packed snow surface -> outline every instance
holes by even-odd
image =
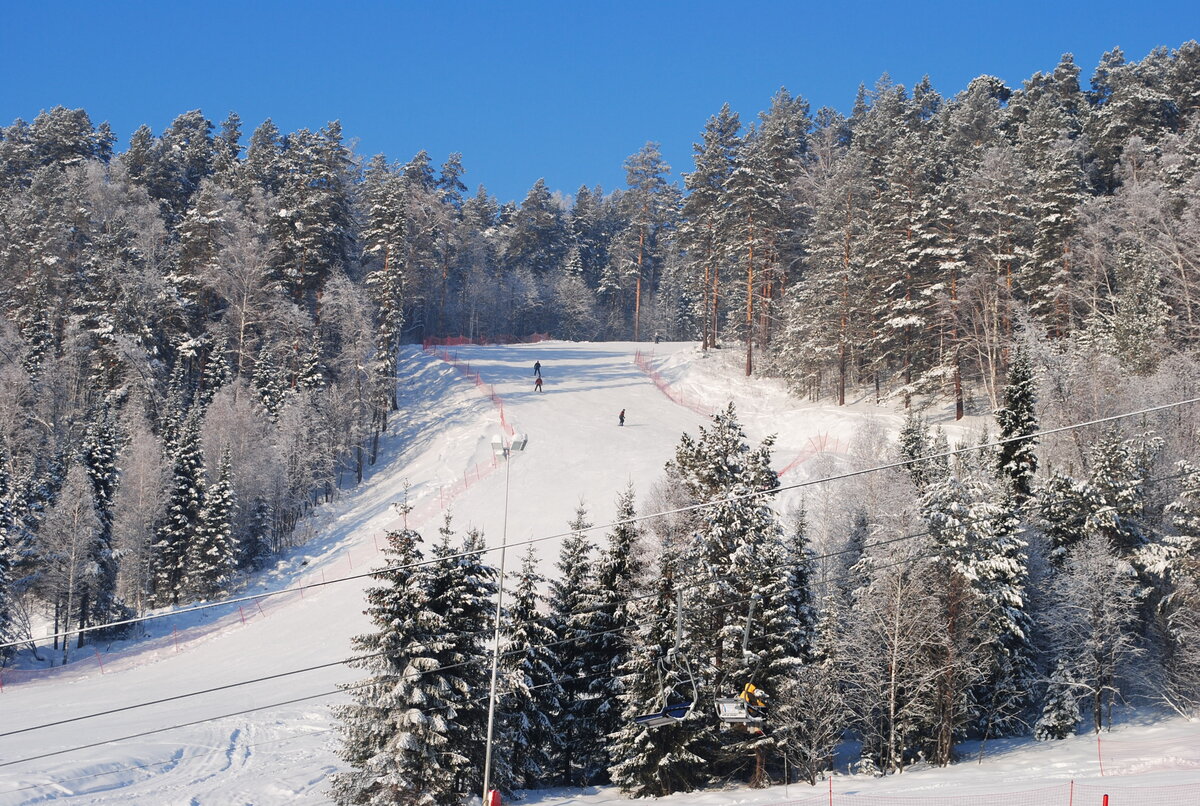
[[[703,355],[694,344],[546,343],[532,345],[446,348],[444,355],[411,349],[401,360],[401,406],[379,459],[366,482],[301,525],[306,542],[246,584],[238,596],[273,595],[147,622],[138,638],[107,647],[75,649],[69,664],[47,669],[24,654],[16,669],[0,670],[0,805],[52,802],[107,804],[328,804],[328,777],[339,765],[330,706],[344,700],[336,686],[360,675],[339,662],[351,655],[350,637],[367,629],[362,593],[385,532],[401,524],[395,505],[408,496],[411,523],[430,543],[448,510],[457,533],[477,526],[496,550],[507,539],[506,566],[532,541],[549,572],[559,541],[581,500],[595,525],[612,520],[617,495],[631,482],[641,499],[658,479],[682,432],[697,433],[709,413],[732,401],[751,440],[775,434],[774,464],[786,486],[833,473],[855,437],[870,428],[894,436],[903,419],[893,408],[862,399],[846,406],[798,401],[777,384],[743,377],[742,357],[716,351]],[[1081,736],[1052,744],[1012,741],[988,743],[980,763],[964,762],[945,769],[917,769],[883,779],[835,775],[834,792],[915,798],[1031,790],[1066,783],[1100,781],[1095,737]],[[732,788],[673,796],[668,804],[765,804],[824,795],[829,783],[752,790]],[[1143,718],[1103,737],[1115,741],[1200,743],[1200,726],[1179,719]],[[527,803],[595,805],[626,802],[615,789],[529,792]],[[1134,779],[1101,779],[1122,787],[1200,783],[1199,771],[1153,771],[1149,761],[1117,772],[1142,772]],[[494,437],[511,442],[510,430],[528,441],[507,463],[493,456]],[[946,427],[952,442],[968,429],[935,409],[930,419]],[[818,493],[819,486],[793,488],[782,495],[780,506]],[[533,362],[541,360],[544,391],[534,391]]]

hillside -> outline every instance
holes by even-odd
[[[365,628],[362,591],[368,580],[333,581],[361,574],[378,560],[378,537],[400,523],[394,507],[408,488],[412,525],[431,538],[449,510],[456,529],[482,528],[489,546],[499,546],[505,522],[507,480],[507,538],[510,544],[536,540],[546,568],[555,555],[559,535],[583,499],[595,524],[612,519],[615,495],[630,481],[641,495],[658,479],[681,434],[707,422],[703,413],[733,401],[751,439],[777,434],[774,465],[786,483],[800,482],[830,464],[870,422],[894,435],[902,416],[863,400],[843,408],[797,402],[772,383],[740,378],[734,359],[715,352],[702,359],[693,344],[663,344],[639,367],[634,344],[549,342],[534,345],[448,348],[447,358],[413,349],[402,356],[400,413],[393,422],[380,460],[367,482],[304,524],[311,540],[249,584],[244,594],[280,593],[254,602],[148,622],[145,636],[92,656],[90,647],[63,668],[4,670],[0,707],[0,805],[56,801],[76,803],[326,803],[327,776],[338,766],[329,709],[337,683],[355,680],[356,671],[335,664],[350,654],[349,637]],[[881,779],[838,778],[837,789],[881,794],[1021,790],[1095,777],[1095,741],[1086,735],[1050,746],[1018,742],[989,744],[984,762]],[[673,797],[675,803],[767,803],[812,794],[805,786]],[[1196,736],[1196,726],[1172,721],[1125,727],[1115,738]],[[492,457],[491,442],[505,424],[529,439],[506,468]],[[601,804],[620,800],[614,792],[534,794],[529,802]],[[1200,772],[1138,777],[1140,784],[1200,782]],[[533,391],[533,361],[541,361],[545,391]],[[170,698],[207,689],[222,689],[183,699]],[[117,741],[173,725],[173,730]],[[81,715],[128,709],[80,721]],[[624,408],[627,422],[618,427],[616,414]],[[805,493],[793,489],[781,503]],[[60,720],[59,726],[25,730]],[[285,673],[330,664],[301,674]]]

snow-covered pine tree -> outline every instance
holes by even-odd
[[[151,557],[153,597],[158,605],[177,604],[185,593],[186,565],[189,549],[200,526],[203,501],[202,458],[198,418],[194,413],[182,421],[173,449],[172,470],[167,492],[168,498],[165,518],[158,530]]]
[[[13,520],[10,502],[11,481],[9,469],[7,441],[0,436],[0,643],[6,643],[16,639],[13,628],[14,624],[11,600],[12,592],[12,577],[13,551],[12,538]],[[0,647],[0,664],[5,661],[14,653],[15,647]]]
[[[723,228],[727,219],[724,208],[730,203],[723,187],[734,169],[741,125],[739,117],[726,105],[706,123],[701,143],[693,145],[695,171],[684,175],[684,181],[688,194],[683,204],[679,235],[694,273],[694,283],[699,286],[701,342],[703,350],[715,346],[720,324],[719,307],[719,282],[722,250],[725,238]]]
[[[500,726],[493,759],[497,774],[493,777],[502,791],[544,788],[555,774],[556,723],[560,716],[562,691],[558,681],[555,636],[538,608],[543,598],[538,589],[546,580],[537,572],[537,556],[533,546],[529,546],[523,558],[520,570],[515,576],[512,597],[506,610],[507,627],[502,638],[503,677],[500,683],[502,690],[498,706]]]
[[[594,547],[583,534],[590,526],[585,505],[581,500],[568,527],[574,531],[563,540],[556,566],[558,577],[550,582],[549,623],[555,635],[559,665],[560,685],[563,691],[562,710],[557,726],[559,745],[556,755],[559,766],[557,773],[559,785],[580,786],[590,783],[588,777],[597,773],[604,758],[604,737],[597,732],[594,713],[599,703],[589,691],[591,676],[605,661],[597,655],[598,647],[590,629],[596,584],[591,555]]]
[[[449,667],[445,673],[449,682],[457,747],[468,761],[456,769],[457,791],[462,799],[480,790],[484,766],[490,668],[487,646],[493,636],[497,587],[497,570],[484,562],[486,548],[482,533],[476,529],[469,529],[464,536],[455,559],[429,567],[435,578],[430,605],[441,626],[448,651],[442,655],[442,666]],[[449,544],[439,543],[435,556],[442,554]]]
[[[665,796],[677,792],[691,792],[707,783],[712,773],[713,738],[696,723],[697,716],[676,724],[649,729],[632,721],[635,717],[663,708],[663,697],[689,697],[693,694],[680,672],[679,661],[673,666],[663,664],[669,649],[675,646],[678,608],[678,546],[667,542],[660,557],[659,573],[651,595],[631,601],[631,611],[637,627],[629,658],[621,668],[620,699],[625,720],[617,731],[610,736],[613,765],[609,771],[611,779],[623,792],[634,798]],[[687,636],[680,652],[690,653]],[[694,595],[694,591],[686,591],[685,596]]]
[[[1078,695],[1075,682],[1072,678],[1069,664],[1061,658],[1056,664],[1046,688],[1041,715],[1034,726],[1034,738],[1038,741],[1048,741],[1062,739],[1074,734],[1081,718]]]
[[[637,594],[644,563],[640,528],[632,520],[636,515],[633,489],[631,484],[617,498],[616,523],[595,566],[596,582],[589,612],[588,630],[593,636],[596,657],[600,663],[588,684],[588,693],[595,703],[594,717],[596,734],[605,753],[605,770],[589,771],[589,778],[596,780],[607,778],[609,768],[613,762],[608,737],[620,730],[625,719],[621,707],[621,669],[630,657],[635,623],[632,598]]]
[[[1031,361],[1026,350],[1019,344],[1014,350],[1009,366],[1002,407],[995,412],[999,428],[999,437],[1002,442],[998,459],[998,470],[1002,478],[1007,478],[1017,504],[1023,503],[1032,493],[1032,481],[1038,465],[1036,450],[1037,439],[1032,436],[1038,431],[1036,415],[1036,380]]]
[[[186,587],[192,596],[199,599],[210,599],[228,590],[232,581],[236,554],[232,533],[232,519],[234,506],[231,452],[227,446],[221,456],[217,479],[206,487],[199,525],[194,537],[187,550]]]
[[[84,436],[81,458],[92,486],[93,499],[100,524],[100,530],[90,560],[94,571],[88,576],[81,598],[82,626],[91,626],[123,619],[129,615],[128,609],[122,604],[117,594],[118,559],[113,547],[113,522],[115,498],[118,482],[117,458],[123,438],[110,405],[106,402],[97,413]],[[110,631],[105,631],[110,636],[115,635]]]
[[[457,787],[458,771],[470,761],[457,741],[454,704],[447,699],[455,696],[441,668],[446,645],[444,625],[430,607],[430,573],[412,566],[421,560],[419,534],[406,528],[386,535],[386,567],[373,575],[379,584],[367,591],[368,613],[375,631],[354,637],[351,643],[360,656],[350,664],[367,672],[365,680],[341,685],[354,702],[333,708],[341,735],[339,755],[351,768],[333,774],[329,793],[337,804],[387,804],[397,806],[432,806],[457,802],[460,793]]]

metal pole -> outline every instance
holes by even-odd
[[[503,589],[506,546],[506,536],[509,489],[510,447],[506,447],[503,451],[506,465],[504,507],[502,526],[502,540],[495,620],[494,641],[490,686],[484,773],[483,778],[482,805],[487,806],[490,782],[496,701],[496,695],[499,659]]]

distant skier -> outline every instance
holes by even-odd
[[[535,361],[534,368],[534,373],[536,377],[541,377],[541,366],[540,361]]]
[[[622,409],[619,414],[619,426],[623,426],[625,419],[625,411],[626,410]]]
[[[540,375],[536,378],[534,387],[536,392],[542,392],[543,380]]]

